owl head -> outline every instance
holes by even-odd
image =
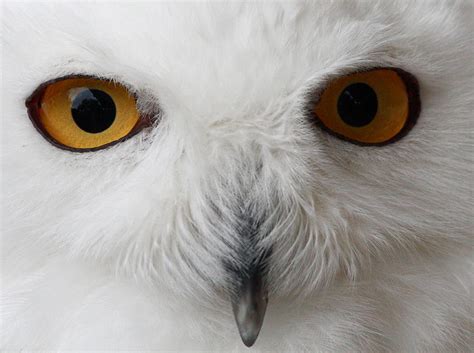
[[[359,281],[381,262],[397,260],[401,253],[419,255],[465,244],[471,230],[470,163],[472,159],[473,62],[468,5],[462,3],[321,1],[290,3],[157,3],[8,5],[4,11],[2,118],[4,253],[15,267],[34,266],[52,257],[84,262],[129,277],[200,305],[232,305],[244,343],[251,345],[259,332],[267,304],[313,296],[336,283]]]

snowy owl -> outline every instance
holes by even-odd
[[[6,351],[29,350],[81,350],[352,353],[357,352],[470,352],[472,233],[473,229],[472,118],[474,108],[473,9],[469,1],[320,1],[284,2],[151,2],[3,3],[2,18],[2,127],[1,350]]]

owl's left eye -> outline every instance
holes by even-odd
[[[327,131],[340,138],[361,145],[383,145],[399,139],[407,133],[414,125],[420,112],[420,103],[418,82],[414,76],[400,69],[386,68],[353,73],[336,79],[330,82],[319,98],[317,103],[312,107],[314,120]]]
[[[75,151],[89,151],[104,148],[133,135],[148,124],[149,120],[141,116],[137,108],[135,96],[129,92],[125,86],[111,81],[90,77],[70,77],[49,82],[42,85],[27,99],[26,103],[31,120],[37,129],[51,142],[58,147]]]

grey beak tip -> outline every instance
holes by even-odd
[[[251,347],[255,342],[260,332],[261,327],[262,327],[268,300],[266,290],[265,290],[260,276],[254,276],[243,282],[237,294],[232,302],[233,311],[236,322],[242,341],[247,347]]]
[[[252,347],[256,340],[259,334],[250,336],[245,336],[241,334],[241,338],[245,346],[250,347],[248,348]]]

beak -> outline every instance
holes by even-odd
[[[263,282],[263,278],[259,270],[248,276],[242,278],[241,284],[232,300],[233,311],[236,322],[242,341],[247,347],[251,347],[255,342],[258,336],[263,323],[268,301],[267,291]]]

